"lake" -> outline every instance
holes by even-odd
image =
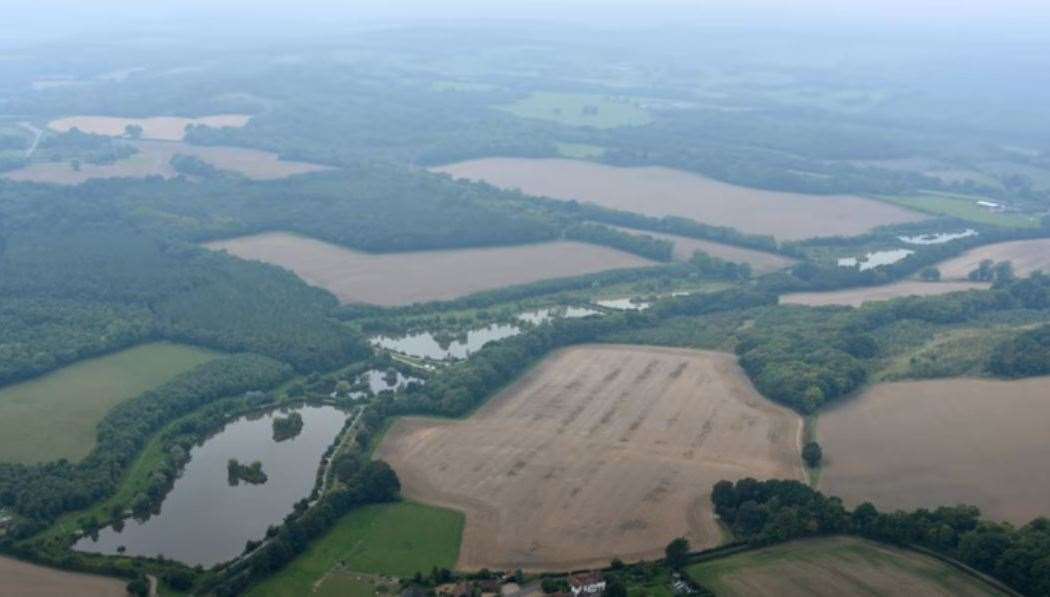
[[[303,415],[303,431],[294,438],[279,442],[273,440],[272,419],[284,414],[279,410],[259,416],[239,418],[192,450],[191,459],[162,505],[160,513],[143,522],[127,519],[121,533],[110,527],[100,530],[96,540],[85,536],[73,546],[78,551],[116,555],[120,546],[126,547],[126,555],[148,557],[160,554],[190,565],[210,566],[233,559],[242,553],[248,540],[262,540],[269,525],[279,524],[293,509],[293,505],[311,492],[322,455],[344,425],[346,413],[333,407],[304,406],[294,410]],[[232,457],[245,464],[259,460],[269,480],[259,486],[244,482],[232,487],[228,481],[227,464]]]
[[[842,267],[858,267],[862,271],[873,269],[880,266],[892,264],[902,260],[915,252],[907,249],[896,249],[868,253],[861,259],[853,257],[839,258],[837,264]]]

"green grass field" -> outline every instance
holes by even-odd
[[[521,117],[546,120],[572,126],[590,126],[601,129],[643,125],[653,121],[649,113],[626,98],[615,98],[601,95],[537,92],[513,103],[498,107]],[[596,112],[589,113],[589,108],[596,108]]]
[[[105,356],[82,361],[35,379],[0,389],[0,461],[34,463],[60,459],[79,460],[88,454],[96,443],[96,425],[111,408],[165,382],[178,374],[217,357],[217,353],[189,346],[166,343],[150,343]]]
[[[994,587],[929,556],[852,537],[832,537],[798,541],[734,555],[690,566],[687,570],[692,579],[722,597],[747,596],[810,597],[852,595],[888,595],[913,596],[936,595],[971,596],[1004,595]]]
[[[1039,218],[1015,213],[996,213],[977,205],[976,201],[984,199],[980,197],[940,193],[924,193],[910,196],[880,196],[878,199],[928,214],[954,217],[977,223],[1003,227],[1020,228],[1030,228],[1039,226]]]
[[[426,574],[434,567],[453,568],[458,557],[464,521],[462,513],[409,502],[400,502],[393,504],[370,505],[353,511],[286,568],[248,593],[255,597],[289,597],[308,594],[319,581],[326,594],[351,595],[368,594],[367,584],[352,574],[410,576],[419,571]]]

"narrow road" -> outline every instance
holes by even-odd
[[[29,122],[22,121],[17,124],[23,128],[34,134],[35,137],[30,147],[26,151],[25,156],[27,159],[32,157],[38,146],[44,131]]]
[[[337,457],[349,441],[353,441],[353,439],[356,435],[356,427],[365,409],[365,406],[358,406],[356,414],[347,431],[344,435],[343,439],[333,452],[322,475],[322,484],[318,496],[318,500],[327,493],[332,475],[332,467]]]

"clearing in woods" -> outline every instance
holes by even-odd
[[[614,556],[630,560],[661,556],[668,541],[685,534],[696,548],[717,546],[723,538],[710,502],[710,490],[718,480],[747,477],[804,479],[797,448],[802,422],[796,414],[759,396],[730,354],[669,348],[620,345],[587,345],[557,351],[466,419],[457,421],[411,418],[397,420],[376,452],[396,469],[409,498],[467,512],[459,569],[492,569],[561,570],[607,565]]]
[[[57,119],[48,123],[48,128],[58,132],[67,132],[75,128],[85,133],[119,137],[124,136],[127,125],[136,125],[142,127],[142,138],[169,141],[180,141],[184,138],[188,125],[201,125],[218,128],[227,127],[239,128],[245,126],[252,117],[242,114],[223,114],[193,118],[163,116],[143,118],[130,118],[106,116],[74,116]]]
[[[640,267],[655,263],[637,256],[605,247],[575,242],[554,242],[502,247],[440,250],[378,254],[364,253],[314,239],[286,233],[267,233],[207,243],[206,248],[224,250],[237,257],[265,262],[288,269],[310,284],[330,291],[344,303],[367,303],[388,306],[452,299],[485,290],[555,278],[570,277],[612,269]]]
[[[398,503],[369,505],[354,510],[339,520],[336,525],[281,571],[248,592],[250,597],[296,597],[314,592],[319,594],[348,595],[368,584],[370,574],[409,577],[420,571],[427,576],[434,567],[452,569],[456,561],[463,529],[463,515],[459,512],[403,501]]]
[[[26,597],[52,597],[64,595],[75,595],[79,597],[127,597],[126,581],[107,577],[68,572],[36,565],[0,556],[0,595]]]
[[[978,506],[987,518],[1023,524],[1038,516],[1050,515],[1050,485],[1050,445],[1046,440],[1050,422],[1050,376],[1010,381],[964,378],[878,384],[820,415],[817,427],[825,456],[820,489],[830,495],[840,496],[851,507],[868,500],[884,511],[966,503]]]
[[[1045,273],[1050,273],[1050,239],[1043,239],[1012,241],[981,246],[973,249],[957,257],[949,259],[937,265],[944,279],[966,279],[969,273],[978,267],[981,261],[988,259],[996,262],[1009,261],[1013,264],[1015,275],[1026,276],[1037,270],[1041,270]]]
[[[883,301],[908,296],[930,296],[977,289],[986,289],[990,287],[990,283],[970,282],[925,282],[909,280],[878,286],[854,288],[833,291],[815,292],[789,293],[779,297],[780,304],[794,304],[812,306],[838,305],[858,307],[868,301]]]
[[[167,381],[176,375],[217,357],[218,353],[191,346],[166,343],[150,343],[108,355],[78,362],[37,378],[0,389],[0,462],[32,463],[46,462],[64,458],[75,461],[87,456],[96,443],[96,426],[113,407]]]
[[[498,107],[520,117],[547,120],[571,126],[589,126],[601,129],[643,125],[653,121],[648,112],[637,104],[635,100],[590,94],[536,92],[513,103]]]
[[[844,595],[870,595],[912,597],[958,597],[1003,596],[1007,594],[993,586],[932,557],[916,552],[852,537],[830,537],[826,538],[801,540],[692,565],[686,570],[692,579],[721,597],[838,597]]]
[[[677,216],[713,225],[730,227],[747,233],[769,235],[782,241],[824,236],[854,236],[881,225],[920,221],[928,216],[883,202],[856,196],[824,196],[772,191],[743,187],[711,179],[694,173],[662,167],[615,167],[586,161],[562,159],[486,158],[457,163],[432,169],[459,178],[484,181],[501,188],[518,189],[527,194],[592,203],[609,208],[634,212],[654,217]]]
[[[750,264],[753,274],[760,275],[787,268],[797,262],[793,259],[773,253],[739,247],[721,243],[682,236],[628,228],[616,226],[609,226],[631,234],[646,235],[657,239],[666,240],[673,243],[673,259],[677,261],[687,261],[691,259],[696,251],[700,251],[727,261]]]
[[[141,177],[156,175],[168,178],[176,176],[176,172],[170,163],[172,157],[178,154],[193,156],[221,170],[235,172],[254,180],[270,180],[284,178],[292,175],[327,170],[325,166],[307,163],[281,160],[277,154],[259,150],[235,147],[191,145],[177,142],[153,141],[141,141],[132,143],[140,150],[136,154],[110,164],[98,164],[82,163],[79,170],[75,170],[69,162],[34,162],[22,168],[4,173],[4,177],[12,180],[64,184],[78,184],[94,178]]]

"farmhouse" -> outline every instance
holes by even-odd
[[[574,574],[569,576],[569,584],[573,595],[577,597],[581,595],[599,595],[603,593],[606,587],[606,582],[603,578],[601,572],[587,572],[589,573]]]

